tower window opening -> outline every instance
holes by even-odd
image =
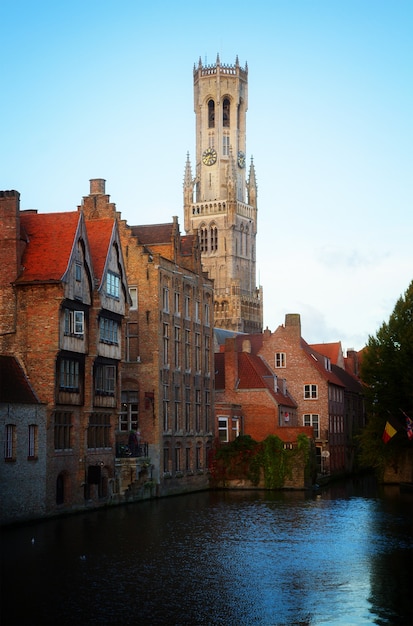
[[[223,127],[229,128],[230,124],[230,102],[228,98],[225,98],[223,102]]]
[[[201,227],[200,232],[200,251],[202,252],[206,252],[207,250],[207,243],[208,245],[207,236],[207,230],[205,227]]]
[[[224,135],[223,138],[223,156],[229,156],[230,137],[228,135]]]
[[[215,126],[215,104],[213,100],[212,99],[208,101],[208,128],[214,128]]]
[[[211,251],[215,251],[218,250],[218,230],[217,228],[214,224],[211,228],[210,233],[210,237]]]

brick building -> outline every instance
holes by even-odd
[[[0,217],[3,228],[1,235],[0,294],[1,303],[0,332],[0,355],[16,357],[40,402],[46,406],[46,445],[38,448],[38,464],[46,463],[45,514],[54,514],[105,502],[116,489],[114,471],[115,426],[117,422],[120,403],[120,370],[123,320],[129,299],[117,222],[114,218],[106,218],[87,224],[83,212],[39,214],[35,211],[20,211],[18,191],[0,192]]]
[[[213,283],[202,270],[197,234],[181,236],[177,217],[170,223],[152,225],[130,226],[118,214],[105,191],[105,181],[101,179],[91,180],[91,194],[83,198],[82,209],[88,221],[104,216],[118,219],[126,271],[131,299],[131,304],[125,330],[125,347],[121,381],[122,407],[117,435],[119,444],[127,444],[130,428],[136,429],[139,441],[147,443],[147,455],[150,462],[150,471],[146,468],[146,481],[153,493],[160,495],[207,488],[208,484],[207,470],[209,453],[214,438],[213,331]],[[142,477],[142,459],[116,459],[119,465],[128,466],[129,476]],[[128,479],[126,483],[133,497],[136,480]]]
[[[0,465],[1,502],[0,511],[0,524],[26,520],[45,515],[46,509],[46,406],[40,403],[18,361],[14,356],[0,355],[0,437],[4,457]]]

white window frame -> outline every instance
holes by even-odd
[[[320,424],[319,415],[317,414],[304,414],[303,417],[303,426],[308,426],[312,427],[314,431],[314,435],[315,439],[320,439]]]
[[[137,310],[138,308],[138,288],[136,287],[129,287],[129,292],[131,299],[132,303],[130,307],[130,310]]]
[[[219,441],[223,443],[228,443],[229,441],[228,419],[228,417],[226,416],[218,416],[218,433]]]
[[[303,389],[304,399],[309,400],[314,400],[318,399],[318,386],[317,384],[313,384],[309,383],[311,384],[305,384]]]
[[[108,296],[119,299],[120,289],[120,276],[111,271],[108,270],[106,280],[106,292]]]
[[[84,312],[82,311],[65,308],[64,311],[64,334],[67,336],[74,335],[79,336],[83,336],[85,331],[84,316]]]
[[[275,367],[278,368],[285,368],[286,366],[286,353],[284,352],[279,352],[275,353]]]

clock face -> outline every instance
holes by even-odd
[[[208,166],[214,165],[217,159],[217,155],[216,151],[212,148],[208,148],[203,152],[202,159],[203,163]]]
[[[238,165],[240,168],[244,168],[245,166],[245,156],[244,152],[240,151],[238,153],[238,160],[237,158]]]

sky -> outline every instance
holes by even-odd
[[[186,158],[195,159],[195,116],[193,106],[193,68],[200,58],[204,64],[215,64],[218,53],[222,63],[248,65],[247,165],[253,157],[258,187],[257,279],[264,291],[264,327],[275,330],[290,312],[301,314],[302,335],[308,344],[341,341],[343,349],[362,349],[392,313],[397,300],[405,293],[413,277],[413,0],[227,0],[223,3],[152,0],[73,0],[66,2],[38,0],[0,0],[0,67],[3,87],[0,102],[0,190],[16,189],[21,195],[21,208],[49,212],[76,210],[89,191],[89,179],[105,178],[107,193],[129,225],[171,222],[176,214],[183,234],[183,181]]]

